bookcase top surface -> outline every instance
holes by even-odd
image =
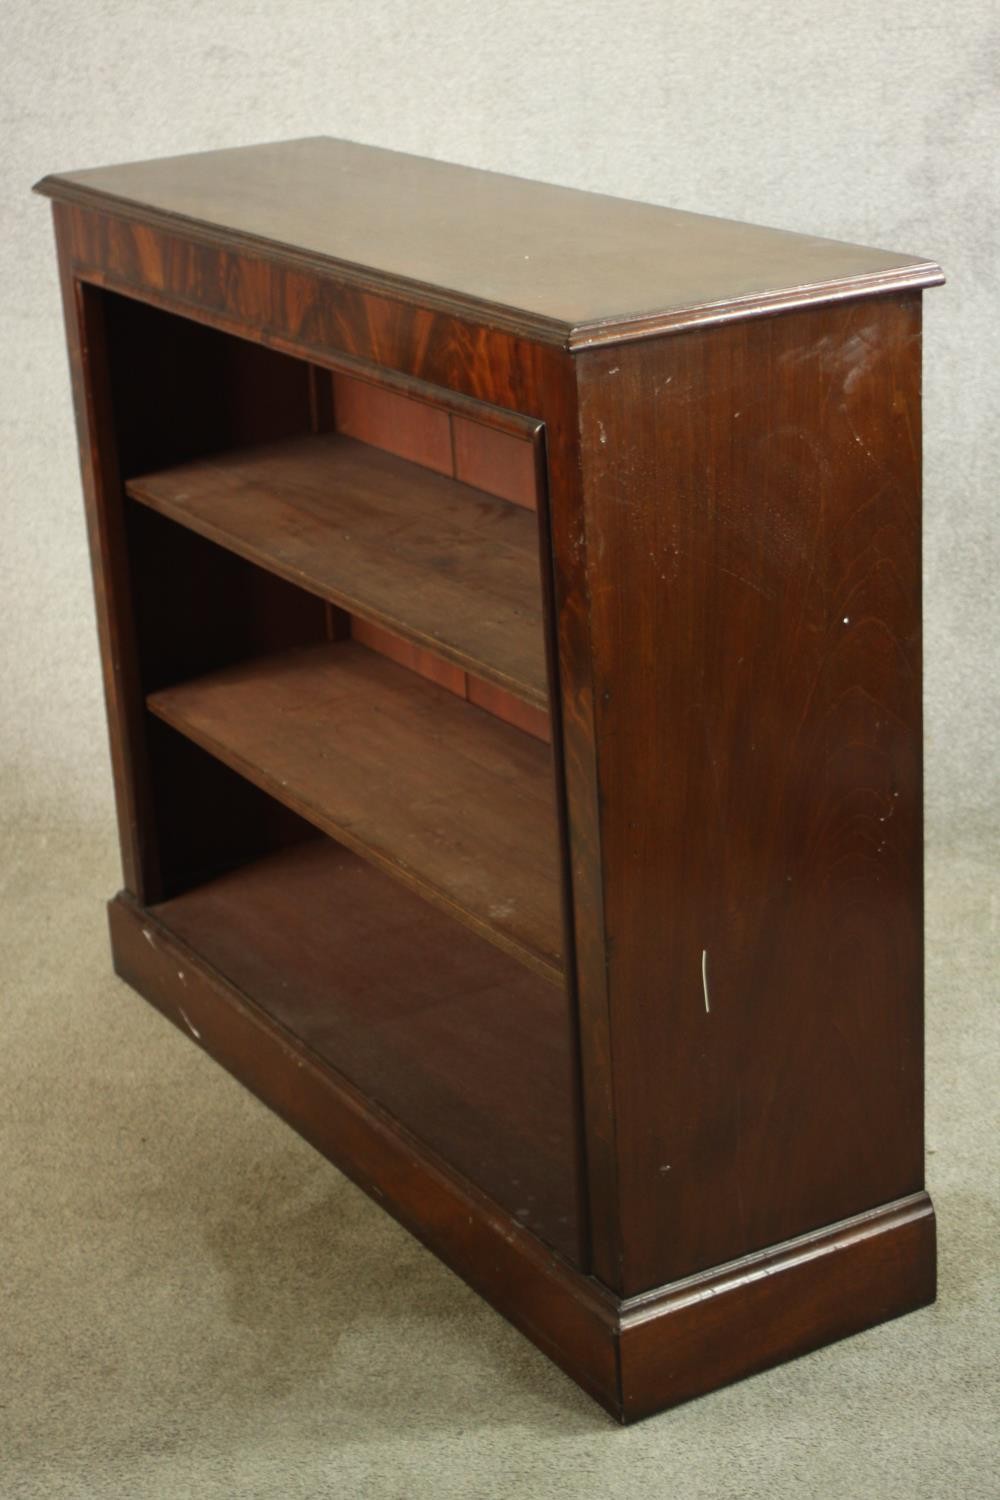
[[[332,272],[348,281],[550,339],[581,347],[844,296],[931,285],[944,279],[938,265],[919,258],[547,184],[326,137],[317,137],[50,175],[36,186],[46,196],[134,218],[202,240]]]

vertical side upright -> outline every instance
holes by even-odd
[[[922,1185],[922,1000],[919,293],[907,293],[730,323],[581,353],[578,362],[608,984],[623,1258],[617,1290],[631,1296],[916,1192]]]
[[[114,433],[103,314],[98,292],[74,277],[70,214],[65,205],[52,204],[64,316],[69,357],[102,664],[124,883],[127,890],[147,905],[161,895],[144,737],[142,702],[128,572],[123,493]]]
[[[622,1252],[615,1107],[605,949],[600,812],[594,725],[594,668],[586,528],[584,523],[577,376],[573,356],[559,352],[547,377],[537,379],[534,407],[544,415],[547,464],[546,504],[539,508],[544,549],[551,553],[551,588],[546,591],[552,602],[559,698],[552,739],[565,792],[564,842],[569,862],[573,968],[570,992],[573,1001],[581,1131],[581,1201],[586,1204],[588,1269],[610,1288],[619,1282]]]

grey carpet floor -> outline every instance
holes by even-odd
[[[938,1305],[624,1431],[396,1224],[110,974],[103,904],[118,882],[110,827],[37,827],[14,821],[0,850],[3,991],[0,1072],[2,1323],[0,1327],[0,1495],[18,1500],[70,1497],[402,1497],[810,1497],[994,1497],[998,1495],[997,1156],[997,1019],[989,849],[975,843],[931,851],[928,873],[928,1177],[940,1219],[941,1273]]]

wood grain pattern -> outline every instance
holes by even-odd
[[[544,709],[548,701],[536,523],[521,509],[343,436],[323,433],[238,451],[229,450],[128,481],[127,493],[209,539],[448,660]]]
[[[225,1066],[427,1244],[624,1424],[934,1300],[935,1224],[930,1202],[923,1192],[843,1223],[638,1298],[620,1300],[565,1260],[415,1139],[412,1134],[291,1033],[175,934],[168,922],[122,895],[110,904],[115,969],[188,1036]]]
[[[140,900],[154,901],[162,892],[155,818],[151,797],[134,613],[119,457],[114,435],[114,414],[106,322],[100,294],[74,278],[72,229],[64,212],[56,205],[54,217],[61,295],[72,385],[80,465],[102,669],[123,876],[126,888]]]
[[[621,1290],[634,1293],[915,1191],[922,1186],[919,307],[912,297],[751,323],[581,358],[581,426],[587,450],[586,521],[590,567],[610,1011],[623,1244]]]
[[[550,696],[555,796],[564,854],[564,926],[567,953],[575,955],[567,966],[567,981],[582,1003],[570,1016],[575,1037],[589,1031],[586,1089],[577,1075],[578,1108],[585,1112],[587,1144],[582,1158],[594,1268],[610,1282],[614,1274],[618,1228],[609,1058],[603,1049],[604,1033],[592,1020],[606,1011],[591,669],[587,636],[587,583],[582,536],[575,361],[562,349],[514,333],[317,276],[294,257],[284,263],[124,218],[57,201],[54,207],[74,276],[111,296],[182,318],[309,362],[323,369],[344,370],[406,390],[431,386],[451,410],[480,419],[482,404],[490,405],[490,423],[530,434],[544,428],[544,446],[536,446]]]
[[[66,286],[96,316],[92,359],[77,327],[76,385],[97,555],[95,566],[126,848],[145,900],[112,907],[118,968],[297,1126],[359,1178],[625,1421],[925,1302],[933,1295],[933,1212],[921,1189],[921,1034],[918,288],[941,278],[929,263],[573,195],[320,142],[52,180]],[[211,544],[138,505],[127,522],[116,476],[194,461],[267,427],[266,440],[328,428],[335,381],[349,378],[381,442],[416,419],[414,400],[448,415],[453,466],[519,501],[535,495],[552,750],[343,638],[264,658],[287,637],[344,636],[347,618],[291,605],[277,618],[280,578],[258,598],[231,553],[215,611],[188,624],[151,580],[156,523],[207,550]],[[301,828],[240,794],[223,761],[506,950],[524,984],[560,979],[573,1137],[575,1232],[560,1243],[578,1272],[444,1163],[446,1121],[466,1108],[442,1080],[439,1108],[411,1093],[391,1045],[383,1063],[439,1145],[418,1140],[265,1012],[282,1001],[254,954],[218,953],[246,990],[198,953],[224,938],[225,919],[196,900],[229,848],[243,878],[272,859],[304,864]],[[183,778],[193,794],[169,859],[170,888],[204,926],[186,943],[149,908],[161,861],[139,834],[168,828]],[[448,1003],[411,1024],[457,1057],[471,1042]],[[346,1003],[330,1039],[378,1071]],[[502,1121],[487,1176],[527,1148]],[[428,429],[411,450],[447,470]],[[217,576],[209,552],[192,554],[194,579]],[[489,1156],[485,1119],[467,1129]],[[241,806],[256,828],[240,839]]]
[[[620,1302],[617,1318],[623,1422],[636,1420],[729,1383],[934,1301],[936,1270],[936,1230],[934,1212],[927,1194],[921,1191],[812,1234],[808,1234],[637,1298]]]
[[[739,316],[788,301],[853,295],[903,284],[928,285],[942,278],[938,267],[912,257],[653,206],[320,137],[63,174],[44,179],[37,188],[52,196],[126,216],[138,213],[146,223],[256,254],[271,253],[350,283],[566,344],[647,333],[700,317]]]
[[[574,1167],[575,1138],[565,997],[560,991],[452,921],[331,840],[313,839],[219,877],[154,908],[154,915],[302,1043],[543,1240],[571,1256],[578,1251]]]
[[[493,684],[472,676],[466,676],[465,692],[467,700],[505,722],[546,743],[551,743],[551,727],[548,713],[533,706],[498,688]]]
[[[457,479],[530,509],[537,509],[535,458],[531,443],[523,439],[491,428],[482,423],[456,416],[452,420],[454,451],[454,474]]]
[[[116,972],[166,1015],[188,1039],[201,1046],[464,1277],[610,1410],[618,1411],[613,1303],[593,1279],[576,1273],[566,1260],[413,1137],[400,1122],[354,1087],[330,1062],[313,1053],[172,931],[164,920],[123,893],[108,905]]]
[[[493,684],[464,672],[432,653],[415,647],[409,642],[380,627],[352,617],[348,626],[351,638],[479,707],[505,722],[547,743],[551,743],[551,726],[548,712],[534,707]]]
[[[349,633],[351,638],[367,648],[380,654],[422,677],[437,684],[462,699],[466,699],[468,678],[465,671],[431,652],[415,646],[402,637],[362,619],[352,617],[349,622]]]
[[[388,871],[550,979],[563,982],[557,836],[551,790],[551,765],[546,747],[358,645],[345,641],[274,654],[151,694],[147,702],[153,712],[317,826]]]
[[[332,381],[334,422],[337,430],[346,435],[448,476],[453,474],[452,441],[449,414],[440,407],[409,398],[402,392],[336,372]]]

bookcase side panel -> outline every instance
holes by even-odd
[[[920,294],[912,293],[757,319],[581,354],[579,378],[607,957],[623,1255],[620,1290],[629,1296],[918,1191],[922,1182],[922,901],[920,599]]]

